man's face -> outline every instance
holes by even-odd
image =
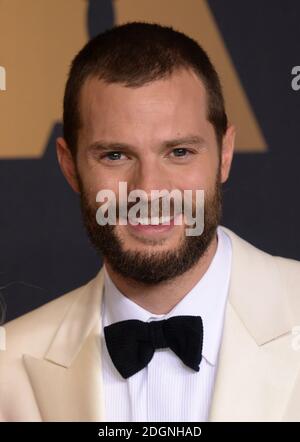
[[[80,99],[80,111],[82,124],[78,138],[76,165],[84,221],[90,238],[95,247],[101,252],[106,262],[121,275],[146,284],[154,284],[180,275],[196,264],[211,242],[220,219],[221,209],[221,182],[227,178],[229,165],[224,164],[218,148],[214,128],[207,118],[207,104],[206,93],[202,82],[193,71],[180,70],[168,77],[137,88],[124,87],[119,84],[109,84],[94,78],[87,79],[82,88]],[[150,202],[151,191],[165,189],[192,190],[193,196],[198,188],[204,190],[205,205],[204,232],[198,236],[187,236],[185,223],[164,228],[157,226],[108,225],[104,226],[97,225],[96,212],[99,206],[96,202],[96,194],[103,189],[111,189],[118,197],[119,181],[126,181],[128,193],[136,188],[146,192]]]

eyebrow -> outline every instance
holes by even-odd
[[[134,146],[126,143],[120,142],[109,142],[102,140],[98,140],[89,145],[87,149],[90,152],[101,151],[118,150],[118,151],[134,149]],[[194,145],[196,144],[200,146],[205,144],[206,142],[204,138],[200,136],[196,135],[191,135],[189,136],[183,137],[175,139],[167,140],[162,143],[162,147],[169,148],[184,144],[185,145]]]

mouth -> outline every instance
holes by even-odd
[[[138,224],[135,225],[128,222],[128,227],[131,231],[135,233],[146,234],[150,235],[169,232],[173,230],[175,226],[175,219],[177,220],[181,214],[174,216],[157,217],[147,218],[143,218],[138,220]]]
[[[168,225],[173,222],[174,217],[166,216],[165,217],[161,217],[143,218],[139,220],[138,225],[149,225],[153,226],[158,225]]]

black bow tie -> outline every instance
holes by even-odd
[[[126,379],[142,369],[149,363],[153,356],[155,349],[168,347],[182,360],[184,364],[198,372],[202,356],[203,334],[203,325],[201,316],[175,316],[164,320],[145,322],[138,320],[127,320],[114,323],[108,326],[104,327],[104,332],[107,348],[113,363],[124,379]]]

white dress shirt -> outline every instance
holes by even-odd
[[[102,308],[102,327],[101,331],[102,355],[102,371],[104,391],[105,416],[104,421],[115,422],[199,422],[208,420],[222,335],[225,308],[227,299],[231,266],[231,256],[232,252],[230,238],[219,226],[217,230],[218,243],[216,252],[207,271],[199,281],[169,313],[160,315],[153,314],[135,303],[121,293],[113,283],[104,266],[104,290]],[[103,331],[103,327],[122,320],[135,319],[145,321],[159,320],[180,315],[198,315],[202,316],[204,333],[203,342],[202,357],[199,373],[184,364],[170,348],[156,349],[152,358],[148,365],[137,373],[126,379],[122,377],[113,364],[107,349]]]

